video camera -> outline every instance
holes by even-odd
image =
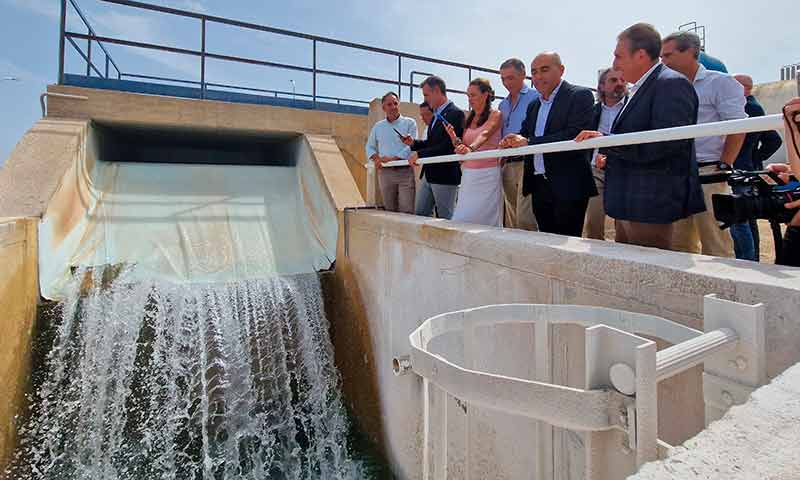
[[[712,194],[713,209],[715,218],[723,224],[720,228],[725,229],[734,224],[746,223],[753,219],[763,219],[779,223],[789,223],[799,209],[786,209],[784,204],[800,199],[800,184],[795,177],[791,177],[788,183],[783,182],[776,173],[769,171],[751,171],[732,170],[710,175],[702,179],[702,183],[713,183],[725,180],[737,193],[731,194]]]

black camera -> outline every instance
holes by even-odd
[[[776,173],[768,171],[748,171],[733,170],[718,174],[725,177],[727,182],[736,193],[731,195],[725,194],[712,194],[713,209],[715,218],[724,224],[720,228],[726,228],[734,224],[745,223],[753,219],[763,219],[781,223],[789,223],[798,210],[784,208],[786,203],[800,199],[800,183],[793,176],[789,183],[784,183]]]

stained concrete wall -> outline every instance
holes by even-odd
[[[41,217],[61,181],[63,173],[85,153],[89,122],[85,120],[45,120],[39,121],[25,134],[4,164],[0,168],[0,217]]]
[[[767,115],[782,113],[782,107],[791,99],[800,95],[800,77],[796,80],[790,80],[767,83],[754,86],[752,93],[763,107]],[[784,146],[771,156],[766,163],[782,163],[786,162],[786,150]],[[785,132],[782,129],[777,131],[783,139]]]
[[[102,123],[134,125],[145,125],[149,127],[177,127],[193,129],[232,130],[243,132],[295,132],[313,135],[327,135],[334,139],[363,197],[366,195],[366,160],[364,148],[367,132],[367,116],[259,105],[230,103],[215,101],[187,99],[104,90],[51,85],[48,92],[88,97],[84,100],[53,97],[48,98],[48,119],[90,119]]]
[[[15,417],[24,404],[24,395],[30,375],[31,355],[31,340],[36,316],[38,295],[37,262],[37,219],[4,219],[0,218],[0,331],[0,414],[0,477],[13,451],[16,435]]]
[[[363,211],[346,213],[336,271],[339,287],[335,317],[337,362],[344,378],[345,394],[362,428],[381,444],[400,478],[420,479],[422,460],[422,381],[414,375],[395,378],[391,370],[391,358],[408,353],[408,335],[428,317],[444,312],[488,304],[521,302],[595,305],[656,315],[696,328],[702,328],[702,296],[715,292],[723,298],[746,303],[765,302],[768,320],[767,343],[769,376],[775,376],[800,359],[800,269],[679,253],[562,236],[480,227],[398,214]],[[704,406],[697,368],[659,384],[659,437],[678,445],[704,428]],[[554,350],[563,349],[563,361],[554,365],[554,379],[561,384],[575,386],[584,381],[582,366],[583,331],[557,331]],[[568,432],[559,432],[554,439],[556,464],[565,466],[556,478],[565,478],[580,469],[570,451],[580,451],[580,439]],[[454,411],[459,405],[447,405]]]

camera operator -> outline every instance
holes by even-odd
[[[784,107],[785,141],[787,150],[788,164],[770,164],[767,169],[780,174],[784,181],[788,181],[788,177],[791,171],[796,175],[800,175],[800,96],[788,102]],[[800,209],[790,221],[785,232],[783,243],[783,257],[782,264],[790,266],[800,267]],[[789,209],[800,208],[800,199],[784,205]]]

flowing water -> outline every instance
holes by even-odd
[[[318,277],[311,274],[217,285],[182,285],[163,282],[131,281],[123,270],[112,282],[96,271],[77,271],[67,301],[60,305],[59,320],[32,403],[32,412],[21,429],[18,453],[8,478],[31,479],[347,479],[369,477],[361,460],[355,460],[348,445],[348,422],[340,392]]]

